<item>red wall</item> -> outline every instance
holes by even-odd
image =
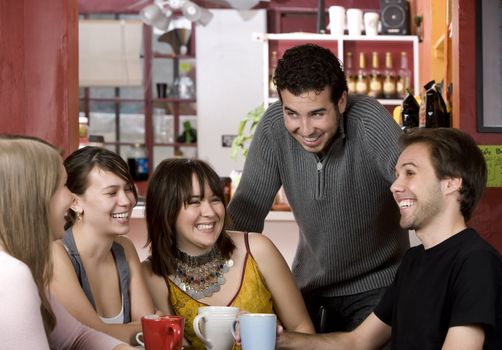
[[[476,25],[476,14],[475,1],[469,0],[455,0],[453,6],[453,18],[459,19],[453,29],[458,32],[458,36],[453,39],[458,41],[452,45],[458,47],[457,61],[453,62],[454,69],[457,73],[458,86],[454,88],[454,94],[458,94],[458,100],[459,122],[459,128],[473,136],[477,143],[481,145],[502,145],[502,133],[481,133],[477,132],[476,75],[476,35],[475,31]],[[474,216],[470,223],[484,237],[502,253],[502,188],[487,188]]]
[[[66,154],[78,147],[78,29],[76,1],[69,0],[32,1],[28,0],[18,0],[14,1],[0,1],[0,133],[24,134],[39,137],[65,150]]]

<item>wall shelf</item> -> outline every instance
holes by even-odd
[[[419,80],[419,66],[418,37],[414,35],[404,35],[352,36],[348,35],[336,36],[328,34],[306,33],[299,32],[297,33],[285,33],[281,34],[267,33],[253,33],[253,39],[262,42],[264,46],[263,61],[264,70],[262,78],[264,82],[263,95],[264,104],[267,105],[278,100],[276,97],[269,97],[269,81],[270,53],[272,50],[278,52],[279,59],[285,50],[291,47],[305,43],[313,43],[331,49],[343,63],[346,51],[362,52],[367,51],[390,51],[394,53],[394,67],[397,67],[398,60],[397,53],[403,51],[407,52],[409,59],[412,63],[409,67],[412,74],[411,86],[415,94],[420,93]],[[381,104],[390,108],[401,104],[402,99],[377,99]]]

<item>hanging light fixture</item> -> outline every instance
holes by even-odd
[[[192,22],[206,26],[211,21],[213,14],[208,10],[188,0],[170,0],[166,1],[158,1],[143,8],[140,12],[140,17],[145,24],[150,25],[160,30],[165,31],[168,29],[173,14],[173,10],[180,10],[185,17]]]
[[[168,8],[164,8],[157,4],[153,4],[145,7],[140,11],[140,17],[145,24],[153,26],[158,29],[163,31],[167,30],[171,21],[172,11]]]
[[[182,7],[182,12],[185,17],[191,21],[198,23],[205,26],[210,22],[213,16],[211,12],[206,9],[199,6],[191,1],[185,1]]]

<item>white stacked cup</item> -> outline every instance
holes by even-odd
[[[329,28],[332,35],[337,36],[341,36],[344,34],[345,24],[345,8],[341,6],[329,6]]]
[[[347,21],[348,31],[350,36],[357,36],[361,35],[363,23],[363,13],[361,9],[353,8],[351,8],[346,11],[347,17]]]
[[[364,22],[365,32],[367,36],[374,36],[378,35],[379,16],[379,12],[367,12],[365,13],[364,14]]]

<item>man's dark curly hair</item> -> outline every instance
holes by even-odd
[[[274,75],[273,80],[279,92],[286,89],[295,96],[305,92],[312,91],[319,93],[324,90],[327,86],[331,87],[331,100],[336,104],[344,91],[348,90],[346,79],[341,63],[335,55],[330,50],[314,44],[304,44],[286,50],[283,56],[278,62]]]

